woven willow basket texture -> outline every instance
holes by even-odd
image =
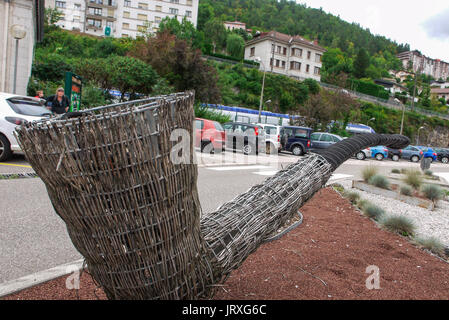
[[[197,190],[197,169],[195,165],[171,165],[170,152],[175,142],[169,142],[172,130],[180,128],[192,131],[194,93],[186,93],[111,107],[92,109],[91,115],[69,120],[56,120],[32,124],[22,127],[18,134],[21,146],[32,166],[44,182],[56,212],[64,221],[73,244],[85,258],[89,271],[110,299],[194,299],[210,295],[208,284],[213,283],[211,267],[204,259],[205,248],[200,231],[200,207]]]
[[[385,145],[402,149],[411,142],[405,136],[363,135],[345,140],[322,153],[308,155],[270,178],[200,219],[201,212],[197,188],[197,170],[193,160],[193,143],[190,144],[189,164],[173,164],[171,156],[176,143],[169,140],[174,129],[185,129],[192,134],[194,93],[183,93],[174,95],[91,109],[88,114],[80,118],[67,120],[57,119],[26,124],[19,129],[18,136],[21,146],[32,166],[45,183],[51,200],[58,215],[64,220],[73,243],[86,260],[89,272],[102,287],[110,299],[196,299],[212,297],[217,284],[221,283],[290,218],[319,190],[325,185],[334,170],[358,151],[370,146]]]

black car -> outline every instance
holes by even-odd
[[[388,150],[388,158],[396,162],[402,159],[402,150],[397,149],[387,148]]]
[[[262,153],[265,152],[266,148],[265,134],[264,130],[261,126],[253,124],[245,123],[233,122],[235,123],[227,123],[223,125],[225,131],[226,139],[226,148],[234,150],[242,150],[245,155]]]
[[[284,126],[281,130],[281,150],[283,151],[292,152],[296,156],[301,156],[309,152],[311,145],[311,137],[313,129],[309,128],[293,126]]]
[[[434,149],[437,154],[437,160],[445,164],[448,164],[449,162],[449,149],[443,149],[437,148],[435,149]]]

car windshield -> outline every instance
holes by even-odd
[[[23,98],[13,98],[11,99],[7,99],[8,104],[10,105],[14,112],[21,115],[30,116],[42,117],[51,115],[51,113],[37,101],[29,99]]]
[[[217,122],[214,122],[215,129],[218,131],[222,131],[220,132],[224,131],[224,130],[221,124]]]

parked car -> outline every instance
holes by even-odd
[[[257,124],[260,126],[264,129],[266,138],[266,150],[267,154],[276,154],[281,151],[282,146],[281,143],[281,133],[282,127],[277,125],[267,124]]]
[[[422,158],[424,154],[424,152],[417,147],[415,146],[409,146],[406,148],[401,150],[402,152],[402,158],[417,163],[415,162],[419,162]]]
[[[371,152],[371,157],[376,159],[379,161],[381,161],[387,158],[388,158],[388,150],[386,147],[382,146],[378,146],[374,147],[368,148]]]
[[[246,155],[262,153],[266,151],[266,141],[264,129],[260,126],[256,124],[243,123],[237,122],[232,123],[227,123],[223,126],[225,131],[226,139],[226,148],[234,150],[241,150]]]
[[[312,151],[316,151],[329,148],[331,146],[345,139],[339,136],[334,134],[326,133],[314,132],[311,136],[311,149]]]
[[[201,152],[206,152],[210,153],[215,152],[222,152],[225,148],[225,132],[222,126],[219,122],[198,118],[195,121],[195,147],[200,148]]]
[[[424,158],[429,158],[433,160],[431,161],[437,161],[437,154],[432,148],[428,147],[418,147],[424,154]]]
[[[370,149],[364,149],[357,153],[355,156],[358,160],[364,160],[368,158],[368,159],[372,157],[372,154]]]
[[[313,129],[309,128],[293,126],[284,126],[281,130],[281,139],[282,151],[292,152],[296,156],[301,156],[309,152],[311,145],[311,137]]]
[[[397,149],[387,148],[388,150],[388,158],[396,162],[399,161],[402,157],[402,150]]]
[[[49,110],[42,106],[39,99],[23,96],[5,93],[0,92],[0,161],[5,161],[11,157],[13,153],[21,151],[16,139],[13,134],[16,127],[27,122],[38,120],[51,115]]]
[[[438,161],[443,162],[441,163],[448,164],[449,162],[449,149],[445,149],[437,148],[439,149],[435,149],[436,154],[437,152],[437,157]]]

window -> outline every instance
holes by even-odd
[[[74,4],[75,11],[76,10],[81,10],[81,4]]]
[[[298,138],[308,138],[308,131],[305,129],[296,129],[295,132],[295,137]]]
[[[284,61],[282,61],[282,68],[285,69],[286,62]]]
[[[320,140],[318,141],[327,142],[333,142],[332,136],[331,136],[327,134],[322,134]]]
[[[221,132],[225,131],[224,130],[221,124],[219,123],[214,121],[213,123],[216,130]]]
[[[307,65],[306,68],[306,72],[309,73],[310,71],[310,65]]]
[[[141,25],[137,25],[137,30],[140,32],[146,32],[148,28],[145,26]]]
[[[130,18],[130,12],[124,11],[123,13],[123,17],[126,18]]]
[[[290,69],[293,70],[301,70],[301,64],[300,62],[292,61],[290,63]]]
[[[101,28],[101,20],[91,19],[87,19],[88,24],[89,26],[93,26],[99,28]]]
[[[146,21],[147,19],[147,15],[143,14],[138,14],[137,16],[138,20],[142,20]]]
[[[101,16],[102,14],[102,9],[100,8],[89,7],[88,10],[88,11],[90,15],[94,15]]]
[[[162,17],[155,16],[155,21],[156,23],[160,23],[162,19],[160,18]]]
[[[175,4],[179,4],[179,0],[170,0],[170,2]]]
[[[63,1],[56,1],[55,4],[56,8],[66,8],[66,3]]]
[[[124,34],[123,32],[122,37],[129,37],[129,35],[125,33]]]
[[[80,22],[80,16],[76,15],[74,15],[73,20],[73,22]]]
[[[255,56],[255,47],[252,47],[250,50],[250,56]]]
[[[148,9],[148,4],[144,3],[138,3],[138,8],[143,9]]]
[[[277,135],[277,129],[276,127],[266,126],[265,129],[267,135]]]
[[[204,128],[204,121],[200,120],[195,120],[195,125],[196,129],[201,130]]]
[[[177,15],[179,11],[178,9],[174,8],[170,8],[169,10],[170,14],[174,14]]]
[[[156,5],[155,11],[156,10],[157,12],[161,12],[162,10],[162,6]]]
[[[321,69],[319,67],[315,67],[314,72],[315,75],[320,75]]]
[[[111,28],[112,30],[113,26],[113,21],[107,21],[106,24],[106,26]]]
[[[124,0],[124,7],[131,7],[131,1],[129,0]]]
[[[234,131],[233,128],[233,124],[225,124],[224,127],[225,132],[230,133],[232,133]]]
[[[315,133],[311,135],[311,140],[314,141],[319,141],[320,139],[321,134],[319,133]]]
[[[307,55],[307,59],[309,59],[310,61],[311,57],[311,51],[308,51]]]
[[[192,6],[192,0],[187,0],[186,4],[189,6]]]
[[[277,46],[277,53],[280,54],[281,52],[281,46]]]
[[[192,17],[192,11],[186,11],[185,16],[188,17]]]
[[[297,48],[293,48],[292,50],[292,54],[293,56],[302,57],[303,51],[302,49]]]
[[[114,10],[112,9],[108,9],[108,17],[114,17]]]
[[[280,60],[276,59],[276,67],[280,67]]]
[[[316,54],[315,58],[315,62],[320,63],[322,60],[322,55],[320,54]]]
[[[130,27],[129,23],[123,23],[122,26],[123,29],[129,29]]]
[[[284,56],[287,55],[287,49],[285,46],[283,49],[283,54]]]

